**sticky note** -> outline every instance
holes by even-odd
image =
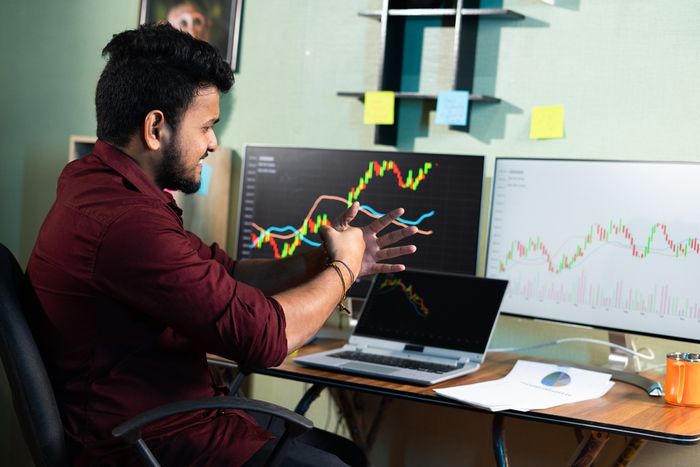
[[[394,116],[395,96],[393,91],[367,91],[364,97],[364,124],[387,125],[394,125]]]
[[[208,194],[211,181],[212,177],[212,169],[210,165],[206,164],[202,164],[201,179],[200,189],[195,193],[202,196],[207,196]]]
[[[564,134],[564,109],[562,105],[555,105],[553,106],[539,106],[533,107],[531,116],[530,139],[540,139],[563,138]]]
[[[466,126],[468,119],[469,91],[443,91],[438,94],[435,121],[436,124],[461,126]]]

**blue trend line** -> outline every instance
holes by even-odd
[[[319,247],[323,244],[319,242],[315,242],[309,239],[302,235],[300,237],[303,242],[315,247]]]
[[[287,225],[289,226],[281,227],[277,227],[273,226],[266,229],[265,233],[269,233],[274,232],[283,233],[287,231],[294,233],[298,230],[297,228],[291,225]]]
[[[420,216],[417,220],[413,221],[407,220],[401,217],[398,217],[397,220],[408,225],[417,225],[427,218],[434,216],[436,211],[432,210]],[[382,217],[386,213],[381,213],[377,211],[371,207],[366,205],[361,205],[361,208],[366,210],[378,217]]]
[[[271,232],[277,232],[281,233],[289,231],[293,233],[299,230],[293,226],[289,225],[284,227],[269,227],[265,232],[261,234],[257,241],[259,242],[262,241],[263,236]],[[310,240],[304,236],[300,234],[300,239],[304,242],[311,246],[316,247],[320,247],[321,243]],[[250,242],[250,248],[252,249],[256,247],[256,242]]]
[[[299,229],[291,225],[288,225],[283,227],[277,227],[273,226],[266,229],[260,236],[258,240],[259,242],[267,234],[273,232],[281,233],[288,232],[296,233]],[[420,216],[417,220],[413,221],[408,220],[398,217],[397,220],[408,225],[418,225],[424,220],[435,215],[435,211],[432,210]],[[322,246],[320,242],[315,242],[300,234],[300,239],[306,244],[316,247]],[[366,210],[378,217],[382,217],[385,213],[381,213],[367,205],[361,205],[361,208]],[[251,242],[250,247],[251,249],[257,247],[256,242]]]

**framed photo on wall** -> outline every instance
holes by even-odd
[[[224,58],[230,63],[233,70],[237,69],[238,50],[242,5],[243,0],[141,0],[140,15],[140,24],[155,22],[167,21],[175,27],[189,33],[196,38],[204,40],[216,47]]]

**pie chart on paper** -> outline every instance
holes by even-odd
[[[560,371],[556,371],[549,374],[544,377],[541,381],[542,385],[553,387],[561,387],[566,386],[571,383],[571,379],[570,375],[564,372]]]

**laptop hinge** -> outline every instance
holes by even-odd
[[[412,352],[421,354],[426,357],[434,359],[439,359],[445,361],[452,362],[456,366],[464,365],[471,360],[466,356],[459,357],[455,356],[449,356],[437,354],[426,353],[424,346],[412,344],[405,344],[403,351],[406,352]]]

